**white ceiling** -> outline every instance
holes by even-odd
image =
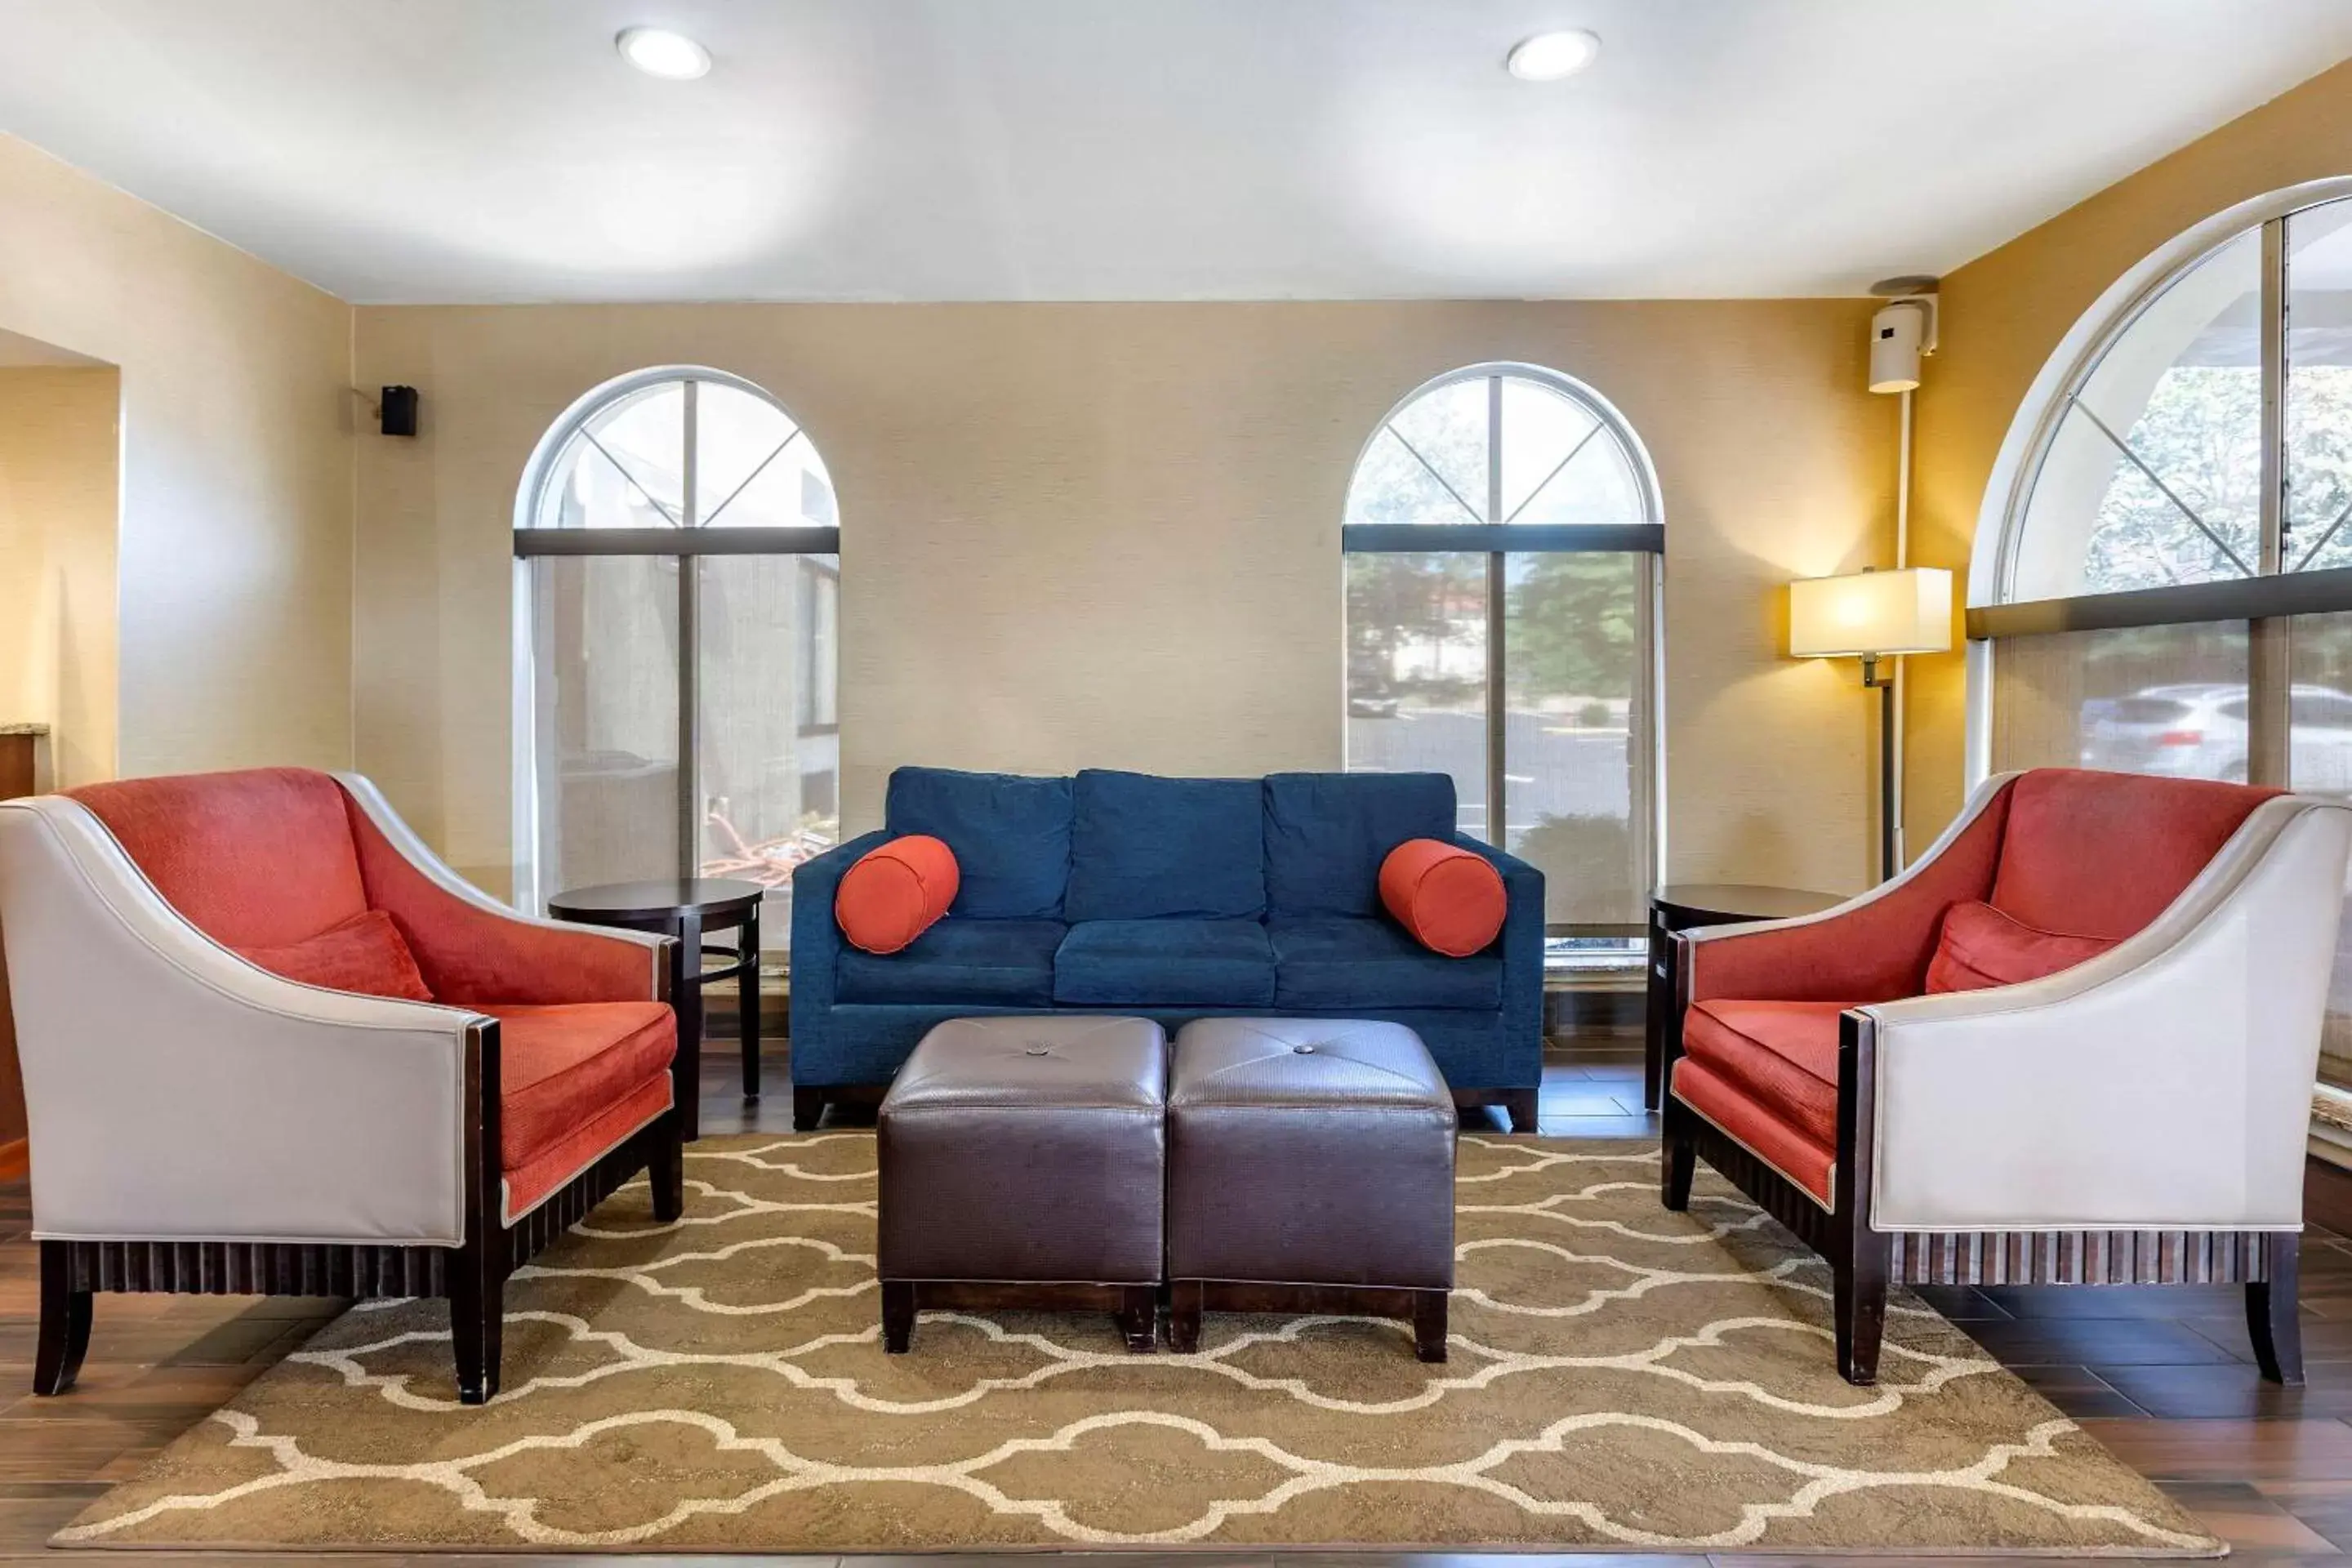
[[[1759,296],[1855,293],[1886,274],[1945,271],[2352,53],[2352,0],[0,0],[0,126],[353,301],[575,300],[920,300]],[[1507,47],[1532,30],[1587,26],[1605,40],[1598,65],[1565,84],[1526,84],[1500,68]],[[637,22],[687,30],[717,58],[710,76],[686,85],[642,78],[617,58],[613,35]]]

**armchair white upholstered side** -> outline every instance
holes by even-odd
[[[0,803],[0,912],[33,1148],[32,1195],[35,1235],[70,1240],[142,1239],[460,1245],[464,1238],[468,1037],[488,1022],[467,1009],[321,990],[262,971],[203,933],[168,905],[88,807],[63,796]]]
[[[2259,806],[2203,872],[2154,923],[2094,960],[2032,983],[1876,1004],[1859,1009],[1874,1024],[1877,1087],[1868,1223],[1877,1231],[2296,1230],[2302,1224],[2305,1143],[2352,834],[2352,808],[2307,797],[2282,796]]]

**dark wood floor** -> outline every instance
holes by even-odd
[[[2307,1559],[2346,1564],[2352,1544],[2352,1241],[2316,1230],[2305,1241],[2304,1296],[2309,1386],[2289,1393],[2261,1383],[2252,1364],[2237,1292],[2225,1289],[1950,1289],[1926,1293],[1984,1346],[2231,1542],[2238,1557],[2278,1568]],[[78,1390],[56,1401],[28,1395],[37,1294],[26,1194],[22,1183],[0,1186],[0,1560],[45,1555],[46,1536],[289,1352],[340,1309],[334,1301],[117,1296],[100,1299],[89,1356]],[[1541,1100],[1543,1131],[1558,1135],[1654,1136],[1654,1120],[1641,1113],[1639,1044],[1620,1034],[1551,1052]],[[754,1108],[740,1101],[734,1057],[706,1059],[704,1131],[782,1131],[790,1122],[781,1057],[767,1063],[775,1091]],[[1057,1564],[1098,1558],[1119,1568],[1224,1568],[1283,1554],[1191,1552],[1179,1555],[1052,1553]],[[1289,1553],[1322,1568],[1426,1568],[1463,1559],[1401,1554]],[[404,1562],[512,1565],[582,1560],[505,1554],[480,1558],[337,1556],[340,1568]],[[221,1555],[141,1552],[140,1565],[228,1560]],[[1579,1568],[1643,1561],[1626,1554],[1578,1556]],[[957,1560],[934,1555],[907,1562],[948,1568]],[[1716,1563],[1803,1561],[1716,1556]],[[890,1559],[863,1558],[856,1568],[879,1568]],[[1843,1568],[1878,1560],[1844,1556]]]

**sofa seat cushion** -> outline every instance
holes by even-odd
[[[1271,1006],[1276,997],[1276,963],[1265,926],[1252,920],[1092,921],[1071,925],[1055,959],[1053,1000],[1058,1004],[1092,1005]]]
[[[1817,1143],[1835,1146],[1840,1017],[1847,1003],[1714,1000],[1694,1004],[1685,1017],[1685,1054]]]
[[[500,1023],[500,1141],[502,1164],[508,1172],[519,1171],[668,1071],[676,1050],[676,1016],[666,1003],[647,1001],[546,1005],[488,1005],[480,1009]]]
[[[1338,916],[1297,916],[1274,918],[1266,924],[1276,963],[1276,1005],[1282,1007],[1319,1010],[1417,1008],[1497,1009],[1502,1005],[1503,963],[1498,952],[1452,959],[1423,947],[1396,923],[1383,919]]]
[[[967,1004],[978,1005],[1047,1005],[1054,1000],[1055,955],[1067,929],[1058,921],[966,918],[952,914],[932,925],[900,952],[883,956],[845,946],[839,956],[836,972],[838,999],[844,1003],[927,1004]]]

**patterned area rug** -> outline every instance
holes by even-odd
[[[688,1216],[655,1225],[642,1184],[618,1194],[509,1288],[504,1394],[485,1409],[456,1405],[444,1311],[436,1302],[382,1303],[352,1310],[59,1533],[57,1545],[611,1549],[802,1552],[958,1547],[1309,1544],[2216,1554],[2220,1542],[1929,1310],[1897,1299],[1879,1388],[1852,1389],[1833,1373],[1823,1266],[1704,1169],[1688,1215],[1659,1208],[1654,1144],[1465,1137],[1450,1363],[1418,1363],[1402,1324],[1212,1316],[1198,1356],[1124,1354],[1109,1317],[926,1314],[909,1356],[882,1354],[872,1268],[874,1140],[857,1133],[709,1139],[689,1151]]]

